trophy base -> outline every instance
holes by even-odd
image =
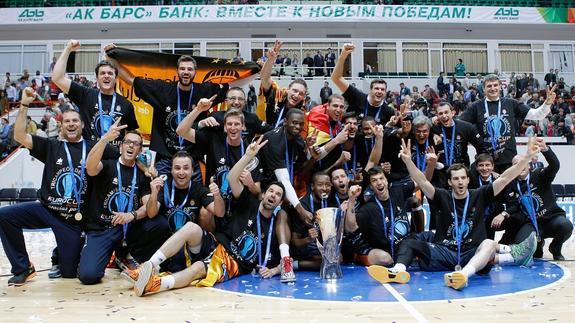
[[[320,277],[323,279],[339,279],[343,276],[339,261],[340,247],[338,242],[335,236],[332,236],[324,243],[322,255],[322,262],[320,270]]]

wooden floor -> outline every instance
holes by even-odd
[[[475,299],[428,302],[396,303],[329,302],[285,300],[233,294],[211,289],[203,289],[191,287],[140,298],[135,296],[115,270],[108,270],[102,284],[87,286],[81,285],[77,279],[63,279],[49,280],[46,269],[24,287],[7,287],[8,275],[0,276],[0,322],[207,322],[252,322],[256,321],[281,322],[340,322],[349,321],[410,322],[414,321],[451,322],[573,322],[575,314],[575,278],[572,276],[552,286],[524,293]],[[30,251],[37,268],[41,268],[39,264],[49,264],[49,252],[52,243],[48,237],[41,237],[42,245],[36,245],[41,254]],[[567,259],[575,259],[575,245],[572,238],[564,248]],[[567,261],[559,263],[571,272],[575,272],[575,261]],[[5,269],[9,266],[1,251],[0,264]]]

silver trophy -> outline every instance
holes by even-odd
[[[342,277],[342,273],[340,265],[340,246],[343,234],[344,222],[344,214],[342,210],[338,208],[322,208],[316,212],[316,217],[321,234],[322,244],[319,238],[316,240],[319,249],[322,255],[322,262],[320,270],[320,277],[323,279],[338,279]]]

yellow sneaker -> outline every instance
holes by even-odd
[[[448,273],[444,274],[444,281],[446,286],[459,290],[462,289],[467,286],[468,278],[462,272],[458,271],[450,273]]]
[[[394,272],[396,271],[391,271],[387,268],[383,266],[376,265],[368,266],[368,272],[370,276],[382,284],[387,283],[399,283],[404,284],[409,282],[410,278],[410,274],[406,271],[402,271]]]
[[[152,263],[148,261],[144,263],[140,266],[139,271],[138,277],[134,285],[134,291],[137,296],[142,296],[146,294],[151,294],[156,293],[160,291],[161,284],[161,280],[160,276],[155,274],[154,272]]]

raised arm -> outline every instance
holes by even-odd
[[[355,206],[357,199],[360,195],[362,191],[362,187],[358,185],[354,185],[349,188],[349,199],[343,203],[348,203],[345,211],[345,222],[344,227],[346,232],[350,232],[352,233],[356,231],[359,227],[357,223],[355,208]],[[343,204],[342,207],[343,209]]]
[[[232,168],[229,172],[227,176],[228,182],[232,191],[232,193],[235,198],[239,198],[245,186],[241,182],[240,177],[243,171],[248,164],[257,154],[262,147],[268,142],[267,140],[263,141],[263,136],[260,136],[257,141],[252,143],[248,146],[244,155]]]
[[[531,137],[528,142],[528,146],[527,153],[519,158],[519,162],[515,164],[511,167],[507,169],[493,182],[493,186],[494,196],[498,195],[502,191],[504,190],[506,186],[518,176],[520,175],[522,170],[527,167],[532,158],[538,154],[540,150],[540,148],[535,138]]]
[[[554,179],[560,167],[560,162],[556,155],[546,144],[543,138],[537,137],[536,139],[538,143],[540,150],[548,163],[548,165],[542,170],[543,174],[542,173],[543,177],[550,181]]]
[[[370,154],[369,159],[364,169],[366,172],[370,169],[379,164],[383,150],[382,145],[383,147],[383,139],[384,129],[382,125],[375,125],[377,126],[370,125],[374,134],[376,138],[374,146]]]
[[[195,121],[200,114],[204,112],[209,110],[213,103],[213,101],[217,96],[216,94],[209,99],[204,98],[200,99],[196,107],[181,121],[176,130],[177,134],[190,142],[195,143],[195,139],[196,131],[192,126]]]
[[[158,202],[158,193],[163,187],[165,183],[165,175],[157,177],[150,182],[150,189],[151,191],[147,198],[145,202],[146,208],[147,218],[153,218],[157,215],[160,208],[160,202]]]
[[[347,43],[342,46],[342,51],[337,61],[332,74],[331,78],[334,83],[343,94],[347,90],[349,86],[348,82],[344,79],[343,74],[345,62],[347,58],[355,49],[355,44]]]
[[[260,72],[261,84],[262,89],[266,92],[269,90],[272,85],[273,81],[271,76],[272,70],[280,50],[283,43],[277,39],[274,44],[273,48],[268,49],[267,54],[267,59],[262,68]]]
[[[67,42],[66,46],[58,59],[55,64],[52,75],[52,80],[64,93],[68,94],[69,92],[72,81],[65,75],[66,71],[66,67],[70,53],[77,50],[80,46],[80,41],[71,39]]]
[[[131,85],[133,84],[134,80],[135,77],[113,58],[109,56],[106,54],[106,59],[114,63],[114,64],[118,69],[118,76],[123,80]],[[109,44],[104,47],[104,51],[107,53],[109,51],[117,47],[116,46],[115,44]]]
[[[411,144],[409,139],[406,144],[404,139],[401,144],[400,157],[405,164],[411,177],[429,199],[433,199],[435,194],[435,187],[429,182],[425,176],[417,167],[413,162],[411,158]]]
[[[546,94],[547,94],[545,102],[537,108],[530,108],[525,116],[525,120],[543,120],[551,111],[551,105],[555,102],[556,94],[555,90],[556,86],[555,84],[550,90],[548,86],[546,89]]]
[[[101,161],[107,144],[118,138],[122,130],[126,128],[128,125],[120,125],[121,117],[116,120],[116,121],[110,128],[108,132],[104,134],[96,144],[91,148],[89,153],[87,157],[86,164],[86,171],[88,175],[92,176],[96,176],[102,171],[103,165]]]
[[[225,203],[221,195],[219,187],[215,182],[213,177],[210,178],[209,190],[215,200],[205,208],[215,216],[220,218],[224,216],[225,212]]]
[[[425,157],[426,161],[426,168],[424,173],[427,180],[431,181],[433,177],[436,165],[437,165],[438,157],[433,146],[431,146],[427,149]]]
[[[35,100],[37,93],[31,88],[29,87],[24,89],[22,93],[22,98],[20,104],[19,112],[16,120],[14,126],[14,139],[19,143],[25,147],[29,149],[33,149],[33,143],[32,136],[26,132],[27,117],[28,113],[29,104]]]

